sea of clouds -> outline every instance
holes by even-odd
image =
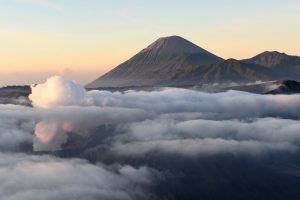
[[[99,91],[88,91],[77,83],[55,75],[44,83],[32,87],[32,93],[29,97],[33,107],[14,105],[0,105],[0,198],[9,200],[56,199],[157,199],[153,187],[157,192],[157,184],[177,174],[178,170],[175,166],[170,167],[165,162],[173,163],[174,158],[186,160],[185,167],[203,159],[229,156],[235,159],[249,159],[254,162],[279,155],[298,155],[300,140],[300,95],[262,95],[236,91],[230,91],[219,93],[208,93],[192,90],[173,88],[165,88],[154,91],[131,91],[121,92]],[[69,153],[70,149],[77,152],[62,159],[59,153]]]

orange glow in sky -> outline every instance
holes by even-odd
[[[295,0],[279,1],[280,0],[250,1],[216,0],[209,1],[199,0],[178,1],[180,0],[150,1],[126,0],[122,1],[100,1],[92,0],[88,2],[79,0],[69,1],[47,0],[36,1],[32,0],[13,0],[0,3],[0,72],[4,78],[0,81],[0,85],[39,83],[54,74],[59,74],[78,81],[84,84],[89,82],[128,59],[160,37],[175,35],[181,36],[191,41],[201,47],[223,58],[234,58],[239,59],[248,58],[267,50],[285,52],[291,55],[300,55],[300,28],[299,24],[300,18],[300,2]]]

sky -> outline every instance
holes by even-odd
[[[160,37],[175,35],[181,36],[217,55],[224,58],[234,58],[239,59],[248,58],[267,50],[285,52],[291,55],[300,55],[300,0],[294,0],[191,0],[72,0],[0,0],[0,72],[1,76],[0,85],[14,85],[38,83],[43,81],[49,76],[58,74],[85,84],[98,77],[128,59]]]

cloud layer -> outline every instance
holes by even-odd
[[[275,193],[272,197],[278,196],[276,188],[284,189],[288,185],[290,194],[298,195],[298,182],[291,182],[290,176],[294,176],[295,170],[286,171],[291,166],[300,166],[295,158],[299,155],[300,131],[299,121],[300,95],[260,95],[234,91],[218,93],[205,93],[192,90],[169,88],[162,88],[156,91],[128,91],[124,92],[96,91],[87,91],[74,81],[65,80],[60,77],[52,77],[43,84],[33,86],[30,98],[33,107],[7,104],[0,107],[0,198],[12,200],[43,199],[154,199],[159,196],[168,199],[184,199],[180,194],[195,194],[189,199],[197,199],[214,194],[227,195],[248,194],[252,191],[263,191],[261,187],[269,186],[267,194]],[[234,182],[236,177],[243,177],[242,185],[252,190],[230,188],[239,184]],[[205,193],[214,187],[218,192]],[[281,163],[279,168],[276,163]],[[245,177],[248,173],[250,178]]]
[[[23,154],[6,154],[0,153],[0,198],[8,200],[50,200],[55,199],[59,200],[74,199],[85,199],[89,200],[102,199],[118,200],[139,199],[149,199],[145,194],[146,187],[150,184],[158,172],[144,167],[138,168],[134,168],[130,166],[121,166],[109,167],[99,164],[93,165],[83,160],[75,159],[70,160],[66,159],[60,159],[49,156],[31,156]]]
[[[3,106],[2,115],[6,120],[3,124],[3,141],[16,137],[16,141],[6,142],[7,150],[23,142],[27,143],[33,140],[33,146],[35,151],[51,151],[60,150],[62,145],[67,143],[69,134],[77,134],[83,137],[90,137],[99,126],[106,125],[111,125],[115,127],[110,136],[110,145],[114,152],[119,148],[122,154],[126,154],[119,145],[128,148],[134,147],[138,153],[147,151],[139,151],[138,146],[147,146],[149,151],[156,148],[162,151],[170,151],[166,148],[179,149],[183,146],[190,146],[199,154],[210,151],[215,152],[247,153],[270,151],[284,151],[293,152],[298,149],[299,138],[297,133],[300,102],[300,95],[260,95],[234,91],[213,94],[190,90],[180,89],[166,89],[148,92],[142,91],[128,91],[124,93],[104,91],[87,91],[80,85],[73,81],[69,81],[59,77],[52,77],[42,84],[33,86],[30,98],[34,108]],[[35,137],[31,136],[31,132],[35,132]],[[201,148],[193,148],[193,146],[201,146]],[[219,148],[223,145],[226,150]],[[203,148],[206,144],[209,148]],[[253,152],[249,151],[252,146]]]

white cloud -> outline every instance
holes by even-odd
[[[267,146],[259,149],[269,151],[278,149],[269,147],[278,143],[280,147],[279,150],[286,151],[295,150],[295,146],[299,141],[297,120],[290,120],[300,117],[300,95],[260,95],[233,91],[214,94],[182,89],[170,89],[148,92],[129,91],[124,93],[104,91],[87,91],[81,86],[75,82],[66,80],[60,77],[52,77],[42,84],[32,87],[33,91],[30,98],[33,102],[34,108],[7,105],[1,107],[0,116],[8,120],[3,122],[3,148],[8,148],[4,144],[12,144],[8,147],[18,146],[22,142],[29,142],[35,132],[35,137],[33,146],[35,151],[53,151],[61,149],[61,145],[65,144],[68,139],[68,134],[72,132],[88,138],[99,126],[108,124],[117,127],[117,133],[111,133],[111,141],[124,145],[127,143],[142,142],[147,146],[146,142],[148,141],[154,144],[163,142],[181,144],[180,140],[187,141],[194,139],[206,145],[200,140],[209,139],[219,141],[229,144],[234,141],[238,149],[232,148],[232,153],[241,149],[243,145],[249,149],[249,143],[257,145]],[[26,122],[31,123],[31,129],[24,129],[17,124]],[[14,137],[18,138],[13,142]],[[269,119],[262,118],[269,117]]]
[[[159,173],[154,170],[144,167],[138,168],[134,168],[130,166],[119,166],[112,168],[99,164],[95,165],[89,163],[83,160],[75,159],[70,160],[66,159],[60,159],[49,156],[30,156],[23,154],[6,154],[0,153],[0,198],[7,200],[50,200],[54,199],[59,200],[83,199],[92,200],[98,199],[111,200],[147,199],[149,194],[146,193],[146,187],[152,183],[153,175]]]
[[[84,88],[80,85],[73,81],[69,81],[64,79],[63,78],[58,76],[55,76],[50,78],[44,83],[33,86],[32,87],[32,92],[29,98],[32,102],[33,106],[38,107],[44,107],[63,106],[82,105],[84,102],[85,94],[86,92]]]
[[[149,154],[160,156],[170,154],[191,157],[207,156],[219,154],[220,155],[224,154],[241,155],[260,156],[268,153],[281,152],[288,152],[292,153],[298,151],[298,146],[285,142],[267,142],[250,140],[246,141],[241,141],[229,139],[217,138],[210,138],[200,139],[194,138],[192,139],[182,139],[160,140],[132,142],[121,144],[117,143],[111,148],[109,153],[111,153],[117,156],[134,157],[143,157]]]

